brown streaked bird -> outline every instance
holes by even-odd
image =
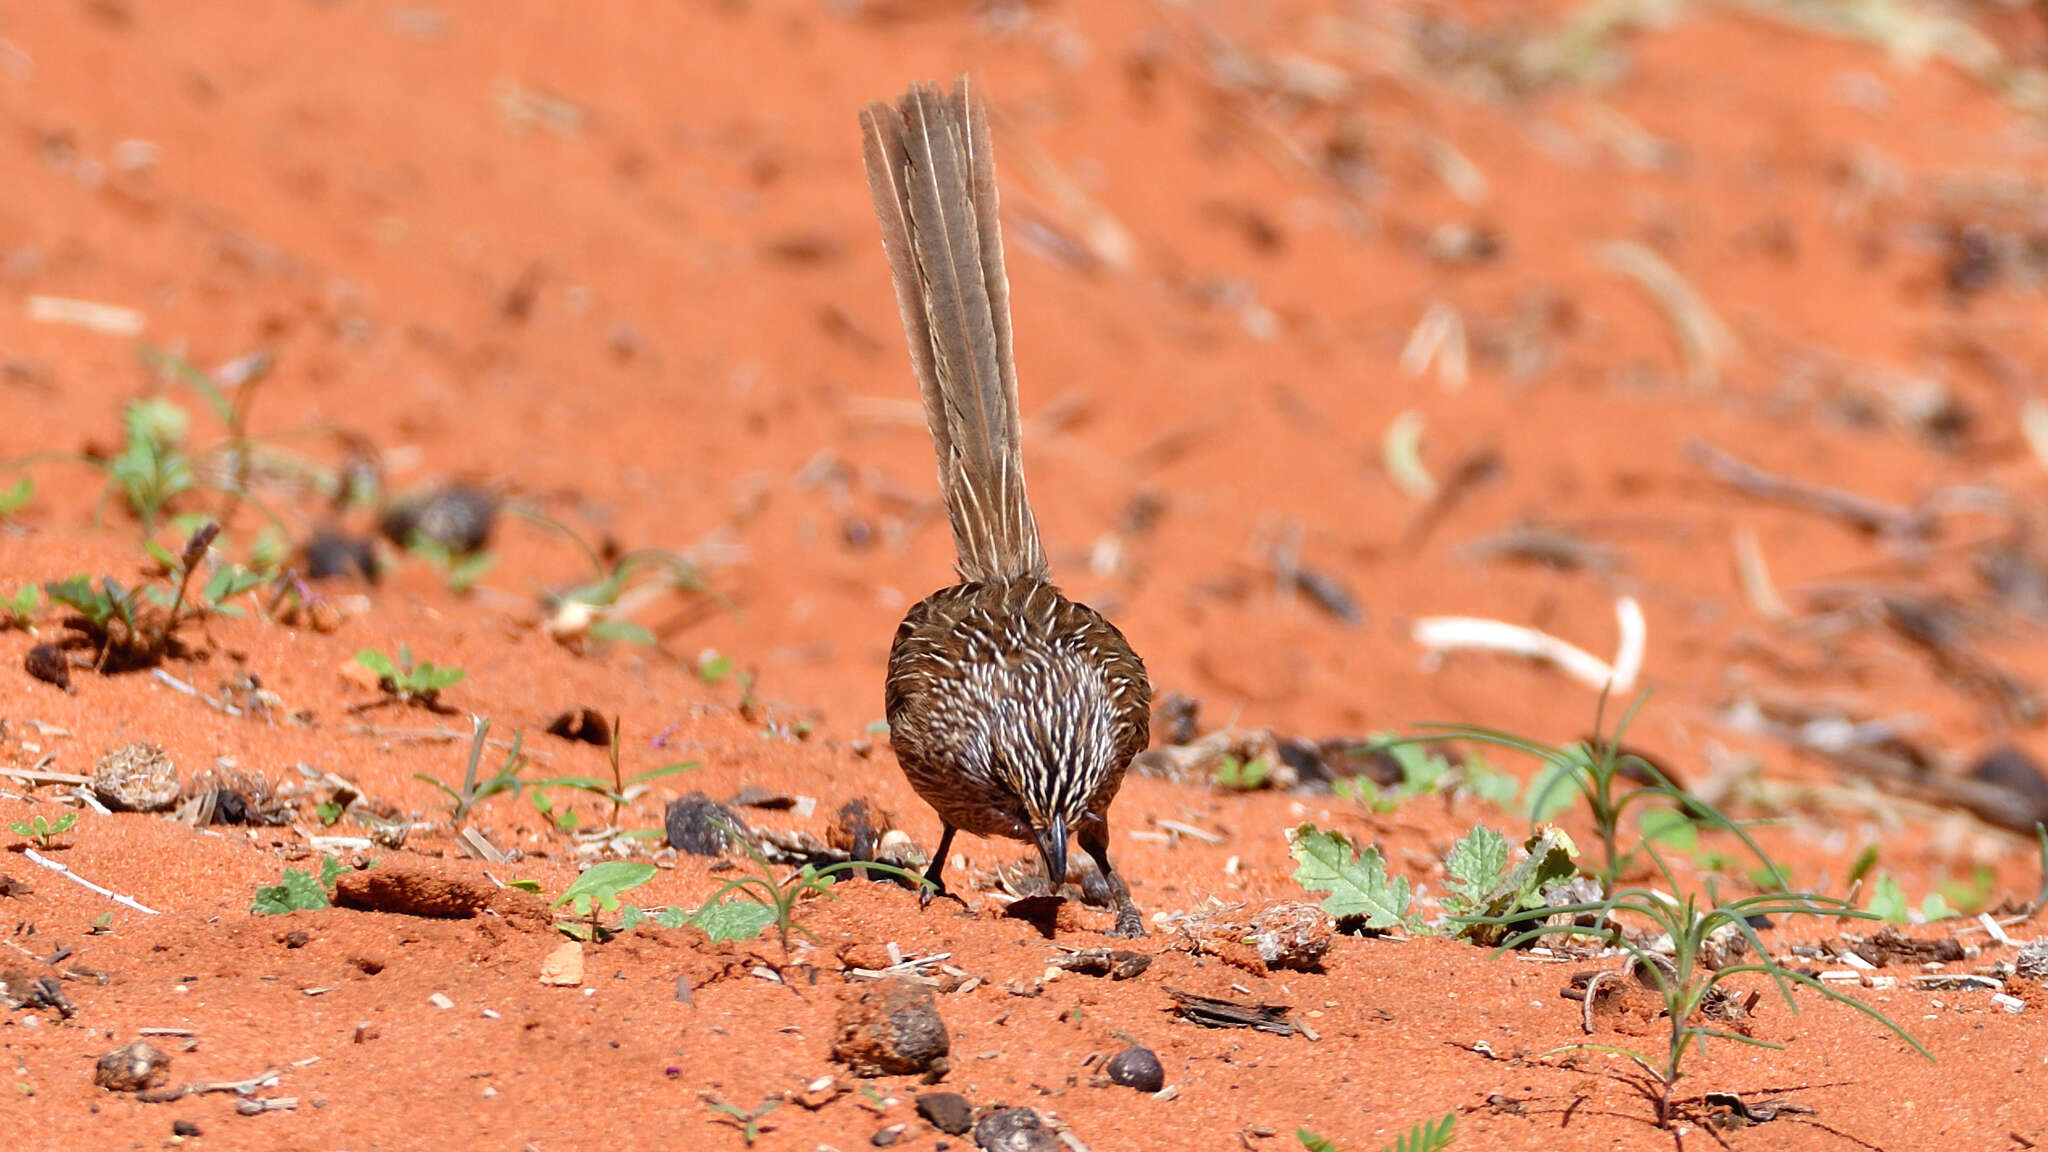
[[[1140,914],[1108,856],[1108,812],[1131,758],[1149,742],[1150,687],[1143,664],[1118,629],[1092,609],[1068,599],[1053,585],[1025,489],[1017,383],[987,115],[974,85],[964,77],[949,94],[932,85],[913,86],[895,105],[876,101],[862,113],[866,169],[934,448],[957,555],[958,582],[914,606],[896,631],[884,691],[891,743],[911,785],[939,814],[944,830],[926,878],[943,894],[942,872],[956,830],[1035,844],[1055,893],[1065,878],[1069,833],[1098,866],[1114,897],[1117,935],[1142,935]]]

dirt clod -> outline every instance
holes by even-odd
[[[916,1109],[919,1115],[939,1131],[952,1135],[965,1135],[973,1125],[972,1106],[965,1097],[956,1093],[924,1093],[916,1097]]]
[[[335,881],[334,904],[346,908],[440,919],[467,919],[477,915],[491,904],[497,891],[485,881],[437,874],[421,864],[395,857],[367,870],[344,873]]]
[[[173,1122],[172,1129],[174,1136],[186,1138],[195,1138],[202,1135],[202,1130],[197,1124],[188,1120],[180,1119]]]
[[[831,1055],[860,1076],[905,1075],[941,1071],[950,1051],[950,1036],[937,1010],[931,989],[892,979],[870,987],[838,1010]]]
[[[2032,979],[2041,979],[2048,976],[2048,937],[2030,942],[2022,947],[2014,958],[2014,971],[2017,976]]]
[[[1105,1066],[1105,1072],[1113,1083],[1146,1093],[1158,1092],[1164,1087],[1165,1077],[1163,1068],[1154,1051],[1141,1046],[1131,1046],[1112,1056]]]
[[[24,668],[30,676],[67,691],[71,689],[71,682],[69,661],[63,649],[53,644],[38,644],[29,649],[24,658]]]
[[[93,1082],[109,1091],[124,1092],[139,1092],[163,1084],[169,1077],[170,1057],[149,1044],[139,1040],[105,1053],[98,1058]]]
[[[1252,941],[1262,962],[1271,968],[1309,971],[1319,968],[1323,957],[1329,950],[1334,934],[1327,918],[1317,906],[1301,902],[1283,902],[1264,909],[1251,919]]]
[[[1058,1139],[1033,1109],[1015,1108],[994,1112],[975,1125],[973,1133],[977,1145],[986,1152],[1055,1152],[1060,1146]]]
[[[104,803],[118,811],[153,812],[168,810],[177,802],[180,789],[175,766],[160,746],[134,741],[109,753],[96,764],[93,773],[93,791]]]
[[[734,844],[735,835],[746,835],[747,827],[730,809],[701,792],[694,792],[670,803],[665,814],[665,826],[668,843],[679,850],[693,855],[715,857],[721,855]]]

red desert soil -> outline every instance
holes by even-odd
[[[33,501],[0,524],[0,593],[77,574],[143,579],[138,523],[78,454],[120,450],[124,404],[157,396],[190,413],[193,446],[228,434],[193,388],[144,364],[146,346],[211,371],[260,350],[273,367],[246,391],[249,436],[328,475],[365,444],[396,493],[467,478],[594,541],[687,552],[716,594],[666,593],[637,612],[659,646],[556,644],[537,592],[592,578],[579,546],[531,517],[501,516],[490,569],[467,595],[397,548],[385,579],[321,584],[318,626],[261,612],[192,624],[165,674],[72,672],[68,693],[22,671],[61,614],[0,636],[0,822],[76,811],[71,788],[18,773],[80,773],[129,740],[161,744],[184,775],[253,773],[294,801],[291,823],[258,829],[86,811],[44,856],[157,912],[139,913],[38,866],[8,833],[0,979],[55,977],[76,1014],[25,1006],[0,1016],[0,1142],[11,1148],[740,1148],[745,1136],[709,1099],[767,1112],[757,1148],[850,1151],[900,1123],[899,1148],[972,1147],[918,1119],[912,1076],[861,1081],[829,1054],[849,963],[940,953],[972,979],[937,996],[953,1047],[944,1091],[1041,1112],[1088,1149],[1295,1148],[1298,1125],[1360,1152],[1454,1110],[1460,1148],[2032,1149],[2048,1139],[2042,997],[2008,1015],[1984,991],[1858,990],[1939,1057],[1930,1064],[1870,1019],[1812,996],[1760,1000],[1755,1033],[1783,1050],[1715,1043],[1677,1086],[1810,1108],[1741,1131],[1659,1133],[1622,1060],[1551,1050],[1584,1041],[1565,966],[1428,936],[1339,937],[1319,972],[1249,973],[1153,927],[1139,977],[1045,976],[1060,947],[1105,944],[1106,912],[1069,908],[1050,941],[985,885],[1027,847],[966,839],[953,877],[973,911],[860,882],[802,904],[790,950],[646,925],[584,949],[580,988],[538,979],[564,937],[516,902],[458,921],[337,909],[254,916],[250,902],[288,866],[317,870],[313,836],[366,836],[357,814],[321,828],[328,773],[415,827],[401,849],[341,850],[347,862],[565,889],[580,856],[520,795],[488,799],[468,822],[516,861],[470,859],[423,774],[459,780],[470,713],[523,736],[544,775],[605,773],[604,750],[542,734],[566,708],[621,716],[627,770],[697,761],[636,799],[622,824],[652,828],[675,796],[756,788],[815,799],[810,812],[742,810],[754,827],[822,833],[840,804],[866,797],[928,850],[938,830],[875,735],[886,646],[905,607],[949,578],[951,551],[860,167],[855,111],[915,80],[975,71],[994,100],[1033,496],[1063,586],[1117,619],[1165,691],[1200,700],[1204,726],[1342,738],[1451,719],[1567,742],[1590,730],[1595,694],[1551,668],[1483,653],[1426,660],[1409,627],[1428,614],[1491,616],[1613,653],[1619,595],[1647,613],[1646,704],[1629,741],[1742,816],[1800,883],[1837,893],[1866,845],[1915,904],[1944,884],[1973,912],[2037,887],[2032,841],[1948,807],[1941,786],[1997,745],[2048,755],[2034,691],[2048,676],[2034,510],[2042,497],[2043,131],[2026,102],[2047,35],[2038,9],[1900,6],[1875,32],[1945,48],[1933,59],[1786,16],[1831,4],[1521,6],[1496,3],[973,3],[920,0],[563,4],[26,0],[0,5],[0,459],[35,455]],[[1134,775],[1117,805],[1114,850],[1148,916],[1299,898],[1285,832],[1305,819],[1378,845],[1434,917],[1450,841],[1478,821],[1521,835],[1524,818],[1471,798],[1423,797],[1382,815],[1328,792],[1234,791]],[[1756,715],[1897,721],[1923,780],[1890,780],[1738,721]],[[94,1058],[141,1035],[172,1056],[171,1084],[277,1075],[259,1115],[231,1092],[150,1104],[94,1085]],[[1736,490],[1705,466],[1696,444],[1885,506],[1869,524]],[[362,648],[464,668],[442,714],[388,705],[344,671]],[[1175,1018],[1165,987],[1286,1002],[1317,1038],[1201,1028]],[[694,909],[734,868],[638,844],[661,872],[629,900]],[[265,465],[256,493],[296,540],[330,518],[330,496]],[[1418,501],[1382,463],[1387,428],[1412,411],[1440,500]],[[1170,1090],[1162,1099],[1101,1081],[1095,1061],[1135,1041],[1157,1050]],[[1473,547],[1521,524],[1597,550],[1579,565]],[[133,309],[141,330],[51,320],[52,298]],[[1984,948],[1966,968],[2012,957],[1967,918],[1910,930]],[[1346,622],[1289,575],[1295,566],[1346,587],[1362,615]],[[265,715],[227,715],[220,693],[248,675],[276,696]],[[1765,558],[1783,610],[1738,580],[1739,539]],[[245,562],[266,516],[246,505],[219,556]],[[1765,935],[1780,953],[1846,929],[1795,921]],[[227,501],[203,484],[169,510],[216,515]],[[1677,274],[1661,297],[1620,265]],[[1608,1025],[1591,1043],[1652,1044]]]

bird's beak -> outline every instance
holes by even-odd
[[[1045,864],[1052,891],[1056,893],[1064,883],[1066,872],[1068,830],[1063,815],[1055,815],[1047,827],[1037,832],[1035,842]]]

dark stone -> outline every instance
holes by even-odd
[[[30,676],[66,691],[71,689],[70,667],[68,658],[63,649],[54,644],[45,643],[32,646],[24,657],[24,668]]]
[[[1168,692],[1160,700],[1154,710],[1152,728],[1158,744],[1178,746],[1191,743],[1200,735],[1198,730],[1200,701],[1177,692]]]
[[[1146,1047],[1134,1046],[1125,1049],[1112,1056],[1105,1066],[1106,1074],[1113,1083],[1146,1093],[1154,1093],[1163,1089],[1165,1081],[1164,1071],[1155,1053]]]
[[[972,1106],[966,1098],[956,1093],[924,1093],[916,1097],[916,1112],[939,1131],[952,1135],[964,1135],[973,1127]]]
[[[426,539],[458,556],[481,550],[488,543],[498,510],[497,497],[478,487],[455,484],[403,501],[386,510],[380,525],[382,533],[395,544],[409,547],[416,537]]]
[[[179,1119],[174,1121],[172,1126],[173,1134],[178,1137],[193,1138],[201,1136],[203,1132],[196,1123],[188,1120]]]
[[[672,802],[665,813],[665,825],[668,843],[679,850],[693,855],[713,857],[722,855],[736,843],[736,837],[748,835],[747,826],[727,807],[718,803],[702,792],[693,792]]]
[[[2015,804],[1998,806],[2001,811],[1978,811],[1978,815],[1989,822],[2022,832],[2030,831],[2036,822],[2048,822],[2048,782],[2040,768],[2026,752],[2011,746],[2002,746],[1983,755],[1969,768],[1969,776],[1974,780],[1999,787],[2011,794]],[[1968,805],[1974,809],[1991,807],[1987,805]]]
[[[901,1140],[907,1128],[907,1124],[899,1123],[877,1131],[871,1138],[870,1143],[876,1147],[887,1147],[892,1146]]]
[[[282,941],[288,949],[297,949],[306,946],[310,941],[310,935],[305,931],[296,929],[282,936]]]
[[[937,1009],[931,989],[899,980],[887,980],[870,987],[838,1010],[831,1050],[832,1058],[847,1065],[855,1074],[863,1076],[904,1075],[944,1071],[951,1040]]]
[[[973,1129],[974,1140],[986,1152],[1058,1152],[1060,1145],[1056,1137],[1034,1110],[1026,1108],[999,1110],[982,1119]]]
[[[1313,742],[1293,737],[1283,737],[1277,743],[1277,755],[1282,764],[1295,772],[1297,781],[1303,784],[1331,781],[1331,772],[1324,760],[1321,747]]]
[[[369,540],[327,528],[317,530],[304,546],[302,559],[307,579],[322,580],[357,575],[369,583],[376,580],[377,568],[374,550]]]
[[[217,788],[214,794],[214,808],[211,824],[240,825],[250,823],[249,801],[242,792],[231,788]]]

